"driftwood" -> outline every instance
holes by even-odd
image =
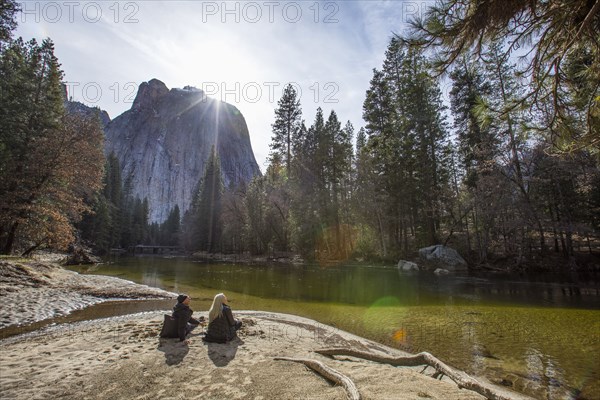
[[[491,400],[515,400],[510,395],[503,393],[491,385],[487,385],[475,379],[464,372],[455,369],[449,366],[431,354],[426,352],[422,352],[415,355],[399,357],[386,356],[344,348],[329,348],[327,349],[314,350],[316,353],[327,356],[350,356],[376,362],[388,364],[395,366],[403,366],[408,367],[413,366],[428,365],[432,367],[437,371],[436,376],[442,374],[447,376],[455,382],[459,387],[473,391]],[[518,396],[521,398],[529,398],[524,396]]]
[[[315,371],[327,379],[336,383],[344,388],[349,400],[360,400],[361,398],[360,394],[356,386],[352,380],[343,374],[317,360],[297,358],[280,357],[276,357],[275,360],[291,361],[301,363]]]

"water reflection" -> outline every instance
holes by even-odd
[[[141,280],[140,284],[141,283],[148,286],[164,288],[165,287],[165,283],[160,279],[156,271],[157,270],[148,270],[142,272]]]
[[[531,383],[532,389],[541,394],[546,393],[549,398],[558,398],[563,397],[567,394],[561,386],[563,379],[563,372],[553,359],[549,357],[537,349],[533,347],[528,349],[525,355],[525,362],[527,366],[526,374],[528,379]]]
[[[454,275],[439,276],[429,273],[399,273],[397,268],[366,267],[272,266],[222,265],[196,263],[181,259],[138,258],[119,260],[118,264],[106,265],[98,269],[99,273],[118,274],[150,285],[177,289],[181,286],[212,288],[216,290],[227,290],[264,298],[276,298],[302,301],[331,302],[368,306],[382,296],[395,296],[405,305],[448,304],[476,304],[493,302],[540,306],[554,306],[599,309],[600,305],[600,281],[590,276],[583,284],[578,275],[559,276],[545,277],[546,281],[525,276],[471,275],[458,276]]]

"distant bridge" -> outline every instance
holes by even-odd
[[[180,247],[176,246],[164,246],[142,245],[136,245],[129,248],[130,253],[135,254],[179,254],[181,251]]]

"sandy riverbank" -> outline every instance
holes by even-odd
[[[123,299],[148,299],[175,298],[176,294],[152,287],[113,277],[92,275],[83,275],[65,269],[53,263],[31,260],[5,260],[0,260],[0,329],[17,324],[28,324],[50,318],[65,315],[75,310],[110,300]]]
[[[345,392],[300,364],[273,359],[280,356],[318,359],[351,378],[355,383],[363,399],[483,399],[479,395],[459,388],[446,378],[438,380],[432,378],[433,368],[420,373],[423,368],[399,368],[347,357],[331,359],[315,354],[313,350],[326,347],[347,347],[379,354],[403,355],[399,351],[304,318],[283,314],[245,311],[235,313],[246,324],[235,340],[227,344],[206,344],[201,340],[203,327],[192,333],[192,341],[188,346],[175,339],[161,339],[157,336],[161,326],[163,312],[145,313],[47,328],[41,331],[0,341],[1,356],[0,371],[0,399],[164,399],[345,399]]]

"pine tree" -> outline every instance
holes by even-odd
[[[388,235],[387,235],[389,219],[396,218],[396,213],[391,214],[390,209],[392,201],[390,196],[394,190],[393,180],[397,177],[398,170],[394,165],[399,158],[393,153],[399,148],[399,144],[394,135],[394,125],[397,121],[396,109],[393,105],[393,95],[383,72],[374,68],[373,74],[363,107],[363,118],[366,123],[365,129],[368,136],[369,162],[361,165],[369,170],[363,170],[359,178],[359,183],[362,187],[358,189],[361,193],[360,197],[363,201],[360,208],[364,216],[374,228],[378,234],[380,246],[380,254],[384,257],[388,257]],[[388,214],[388,222],[384,221],[384,214]]]
[[[314,123],[308,129],[303,128],[305,140],[298,146],[299,150],[293,161],[293,176],[291,190],[290,208],[292,224],[294,228],[293,239],[295,249],[301,254],[310,259],[314,258],[316,245],[316,239],[321,230],[321,216],[319,211],[323,202],[323,192],[325,173],[322,160],[327,158],[327,151],[321,142],[324,135],[325,123],[322,109],[319,107],[316,112]]]
[[[248,219],[246,205],[244,201],[248,188],[244,182],[242,182],[234,188],[227,189],[223,195],[222,220],[223,224],[222,239],[222,243],[223,251],[227,253],[235,253],[240,254],[247,250],[246,227]]]
[[[358,132],[357,135],[356,144],[356,148],[355,153],[357,158],[361,153],[362,151],[365,147],[367,143],[367,139],[366,134],[364,127],[361,127]]]
[[[110,243],[110,248],[122,248],[123,215],[123,208],[124,200],[123,185],[121,177],[121,169],[120,164],[117,158],[114,154],[110,154],[107,158],[105,177],[106,184],[103,193],[109,205],[110,221],[110,234],[111,238]]]
[[[387,83],[383,72],[373,68],[373,77],[370,82],[370,87],[367,91],[365,101],[363,105],[363,118],[367,123],[365,127],[369,136],[376,136],[384,138],[388,135],[392,133],[395,119],[395,111],[392,102],[392,93]]]
[[[12,33],[16,28],[17,25],[16,20],[16,15],[21,9],[20,4],[13,0],[3,0],[0,4],[0,52],[4,49],[5,44],[9,42],[12,38]]]
[[[160,245],[169,246],[176,246],[179,242],[179,237],[181,229],[181,218],[179,206],[175,205],[173,209],[170,212],[167,218],[161,225],[159,231],[159,241]]]
[[[477,116],[478,105],[491,94],[491,87],[483,75],[484,66],[479,62],[470,62],[464,57],[450,75],[452,82],[452,88],[450,93],[451,107],[454,119],[454,128],[458,136],[459,149],[467,175],[466,182],[469,187],[473,187],[476,183],[479,175],[489,168],[489,163],[494,161],[497,155],[498,142],[488,129],[483,129]]]
[[[529,108],[533,106],[548,113],[540,128],[549,141],[564,151],[586,148],[597,155],[600,149],[600,127],[598,123],[600,104],[597,100],[600,77],[600,47],[598,43],[598,29],[600,17],[600,2],[585,0],[521,1],[507,2],[503,0],[444,0],[432,8],[421,17],[412,20],[413,36],[410,43],[433,52],[435,68],[439,71],[446,71],[464,55],[477,59],[485,52],[487,47],[496,43],[503,43],[498,55],[507,61],[521,47],[525,48],[516,73],[527,80],[521,92],[510,101],[509,107]],[[571,60],[577,60],[578,67],[571,69]],[[588,52],[589,58],[580,58],[583,52]],[[579,87],[582,78],[587,84]]]
[[[278,107],[275,111],[275,121],[272,126],[273,134],[271,145],[271,149],[276,153],[280,154],[285,163],[287,175],[290,176],[291,162],[294,143],[298,143],[301,139],[299,136],[301,132],[301,112],[300,101],[297,96],[297,92],[290,83],[284,89],[282,97],[278,102]]]
[[[428,66],[423,56],[413,49],[407,48],[397,39],[391,39],[382,71],[374,70],[374,75],[363,106],[363,115],[366,122],[366,131],[369,136],[368,146],[371,154],[369,165],[373,170],[371,176],[376,179],[375,186],[379,192],[372,195],[383,204],[377,208],[383,212],[375,215],[382,249],[385,256],[388,242],[394,250],[402,247],[405,253],[409,251],[409,236],[413,236],[419,244],[437,243],[437,235],[440,225],[440,195],[445,178],[443,156],[447,134],[438,84],[428,75]]]
[[[287,171],[282,162],[279,156],[275,156],[268,167],[264,177],[264,188],[266,197],[265,220],[268,231],[269,243],[271,250],[284,252],[289,251],[290,241],[290,208],[291,192],[290,194],[291,183],[287,176]]]
[[[82,239],[93,244],[93,248],[97,253],[102,255],[107,254],[111,247],[112,239],[110,232],[110,228],[112,224],[110,213],[111,206],[103,195],[99,194],[95,198],[90,212],[85,214],[81,222],[78,226]]]
[[[522,92],[522,86],[516,77],[515,65],[510,63],[507,57],[502,51],[502,44],[498,42],[493,42],[484,54],[484,61],[486,65],[486,77],[492,89],[490,95],[479,105],[478,116],[483,127],[490,130],[500,143],[502,160],[502,174],[515,185],[523,202],[524,213],[538,230],[541,252],[545,250],[545,237],[541,219],[538,211],[531,200],[526,175],[528,175],[527,166],[523,161],[523,155],[527,150],[527,137],[529,133],[525,128],[523,111],[515,107]]]
[[[149,244],[144,240],[146,239],[147,223],[147,212],[146,214],[143,201],[138,197],[133,200],[132,216],[131,217],[132,221],[132,225],[131,244],[135,245],[142,244]]]
[[[102,180],[103,189],[97,193],[90,201],[92,212],[85,215],[78,227],[81,232],[81,238],[93,244],[94,249],[100,254],[107,254],[111,248],[121,248],[123,245],[122,241],[123,223],[123,188],[120,167],[118,160],[114,154],[110,154],[107,158],[105,164],[103,182]]]
[[[351,235],[352,232],[347,228],[352,224],[351,207],[351,202],[353,183],[353,175],[352,171],[353,163],[353,149],[352,142],[354,134],[354,128],[351,122],[347,121],[344,127],[338,131],[334,141],[334,158],[336,161],[336,172],[334,180],[338,187],[335,194],[338,217],[338,224],[336,225],[338,240],[338,253],[342,259],[347,259],[350,255],[353,249],[353,245]]]
[[[267,250],[270,237],[266,225],[266,221],[267,195],[264,187],[266,178],[257,176],[249,183],[245,199],[245,207],[247,211],[248,218],[247,227],[245,234],[249,249],[252,254],[264,254]]]
[[[202,181],[198,202],[197,217],[197,224],[198,230],[197,245],[200,250],[212,253],[219,251],[221,243],[221,215],[223,188],[219,158],[214,147],[211,150]]]

